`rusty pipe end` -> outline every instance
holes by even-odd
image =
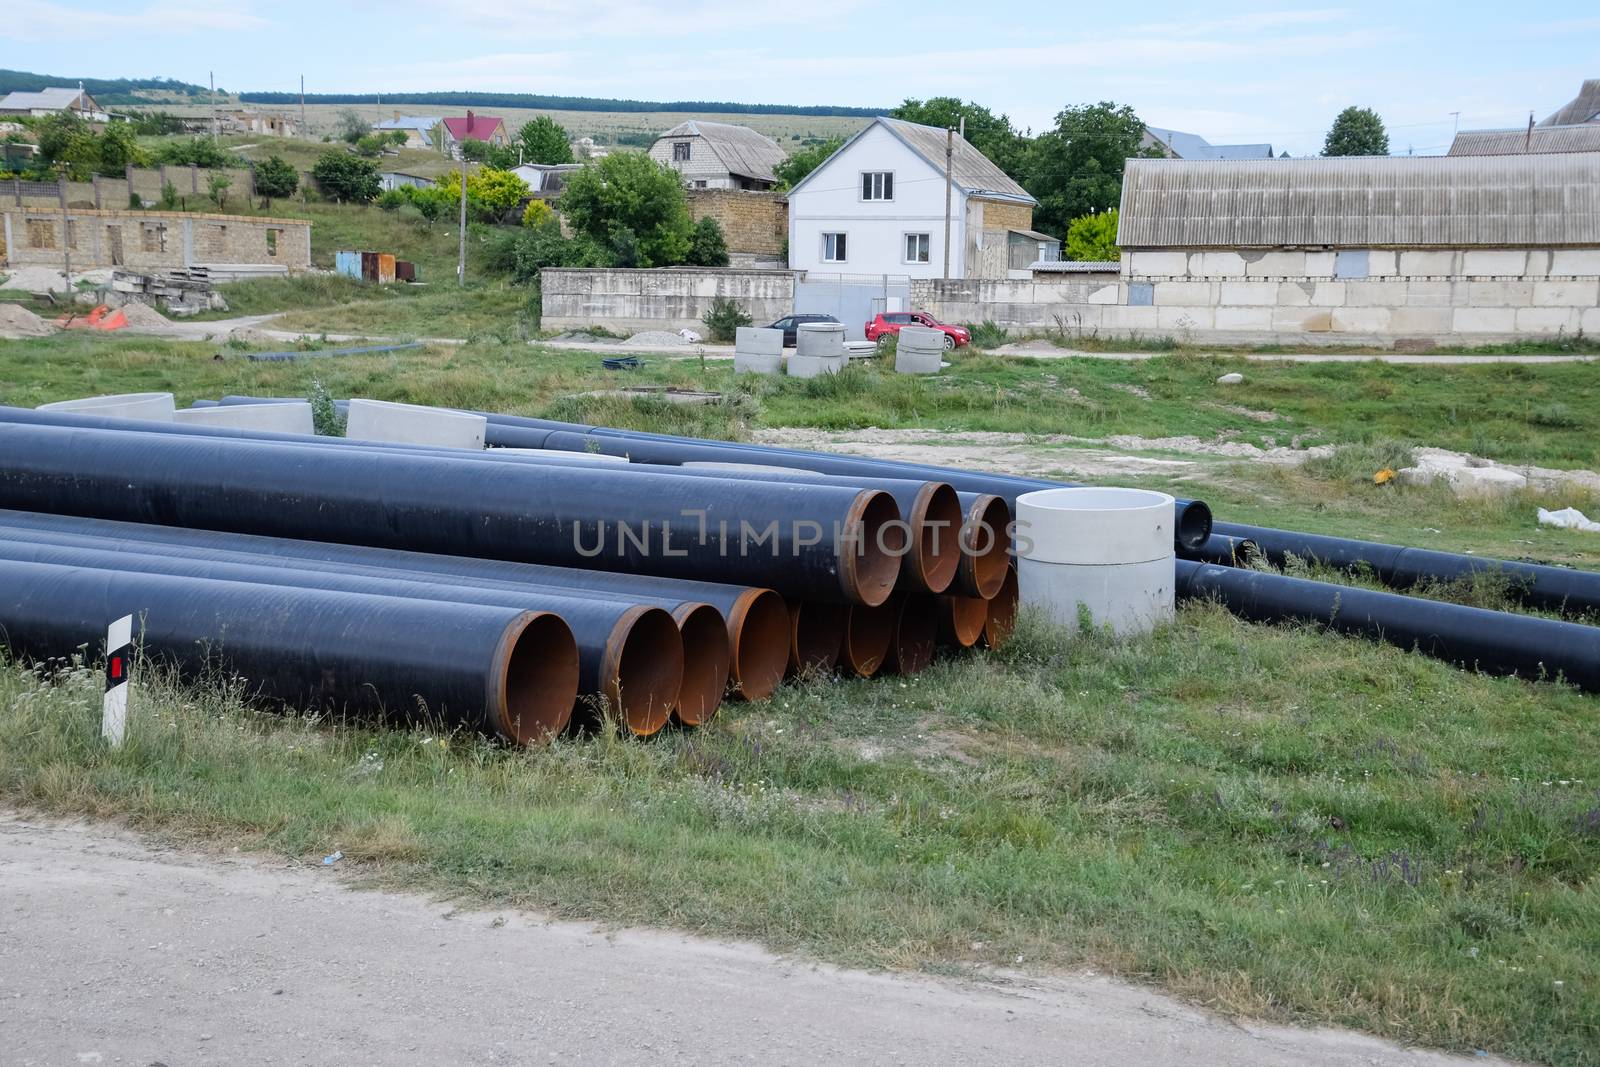
[[[1016,568],[1008,569],[999,593],[988,602],[988,614],[983,631],[983,643],[990,648],[998,648],[1008,640],[1015,627],[1019,598]]]
[[[964,524],[964,517],[959,495],[947,482],[929,482],[923,484],[905,520],[910,528],[908,550],[902,560],[902,575],[908,582],[908,588],[934,594],[945,592],[955,578],[960,562],[960,533]]]
[[[812,601],[793,601],[788,605],[790,618],[790,634],[788,673],[794,675],[812,671],[830,671],[839,660],[848,622],[850,606],[836,603]]]
[[[877,490],[861,490],[856,496],[845,518],[845,525],[836,548],[840,585],[845,599],[852,603],[874,606],[884,604],[893,592],[900,567],[900,558],[905,552],[905,525],[901,522],[898,505],[889,493]]]
[[[924,670],[933,663],[937,639],[938,627],[935,597],[927,594],[910,594],[897,599],[894,624],[894,632],[886,662],[887,667],[903,675],[913,674]]]
[[[1006,579],[1006,573],[1010,566],[1011,538],[1010,534],[1011,510],[1003,498],[992,494],[978,494],[966,510],[960,537],[960,550],[955,585],[965,595],[988,600],[998,594]]]
[[[841,666],[859,677],[872,677],[884,664],[894,639],[897,605],[886,603],[877,605],[851,605],[848,609],[847,625],[840,658]]]
[[[731,642],[726,622],[721,612],[708,603],[687,602],[678,606],[672,613],[682,639],[684,661],[683,676],[673,713],[678,722],[687,726],[699,726],[710,720],[719,707],[728,684],[731,660]]]
[[[938,598],[939,639],[945,644],[962,648],[972,647],[982,635],[989,613],[989,601],[981,597],[946,595]]]
[[[505,631],[495,655],[489,690],[491,716],[500,735],[519,745],[543,743],[563,731],[571,719],[579,685],[579,652],[572,630],[558,614],[542,611],[523,612]]]
[[[683,641],[672,615],[660,607],[636,605],[623,614],[606,643],[602,659],[600,686],[608,705],[634,735],[648,736],[658,731],[667,723],[682,686],[685,660]]]
[[[784,598],[769,588],[750,588],[740,595],[727,617],[731,658],[729,680],[735,694],[746,700],[759,700],[771,695],[782,681],[787,666],[790,624],[787,606]]]

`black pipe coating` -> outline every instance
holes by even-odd
[[[1262,557],[1261,548],[1252,540],[1247,538],[1214,533],[1201,546],[1192,550],[1185,549],[1178,552],[1179,557],[1197,562],[1202,562],[1228,566],[1248,566]]]
[[[0,560],[0,636],[20,658],[35,660],[72,656],[79,648],[99,649],[111,620],[133,614],[136,636],[147,654],[174,662],[187,678],[209,677],[219,670],[241,680],[251,694],[303,710],[319,709],[415,722],[424,719],[463,725],[525,744],[542,740],[567,723],[578,688],[578,652],[570,630],[557,615],[508,607],[440,603],[395,597]]]

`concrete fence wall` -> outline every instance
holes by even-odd
[[[776,270],[743,270],[730,268],[590,269],[547,268],[541,272],[543,325],[557,329],[598,325],[619,331],[705,329],[702,318],[717,297],[733,298],[758,325],[793,311],[795,273]]]
[[[209,197],[212,174],[221,174],[230,180],[225,196],[238,201],[254,194],[254,172],[248,168],[209,169],[183,165],[164,165],[154,168],[127,168],[122,178],[96,176],[89,182],[61,181],[40,182],[17,179],[0,182],[0,206],[31,207],[59,207],[63,200],[70,208],[119,209],[128,208],[131,195],[137,194],[142,202],[153,205],[159,202],[167,184],[171,184],[178,196],[192,203]]]

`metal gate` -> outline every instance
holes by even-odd
[[[796,278],[794,308],[797,313],[832,315],[845,325],[845,335],[848,340],[864,340],[865,324],[879,313],[907,310],[909,306],[909,275],[871,275],[827,274],[809,271]]]

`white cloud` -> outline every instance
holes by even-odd
[[[217,31],[253,30],[267,27],[268,21],[250,11],[245,3],[222,0],[210,2],[167,2],[159,0],[138,10],[86,11],[46,0],[10,0],[0,38],[24,41],[53,41],[59,38],[74,39],[90,33],[102,39],[110,35],[167,35]]]
[[[416,4],[412,17],[432,22],[440,29],[465,26],[502,35],[540,40],[602,38],[596,51],[605,52],[603,41],[619,39],[705,37],[786,26],[813,25],[847,19],[862,0],[812,0],[804,5],[758,0],[685,0],[679,3],[654,3],[643,0],[529,0],[525,3],[503,0],[455,0],[445,10],[431,4]]]

